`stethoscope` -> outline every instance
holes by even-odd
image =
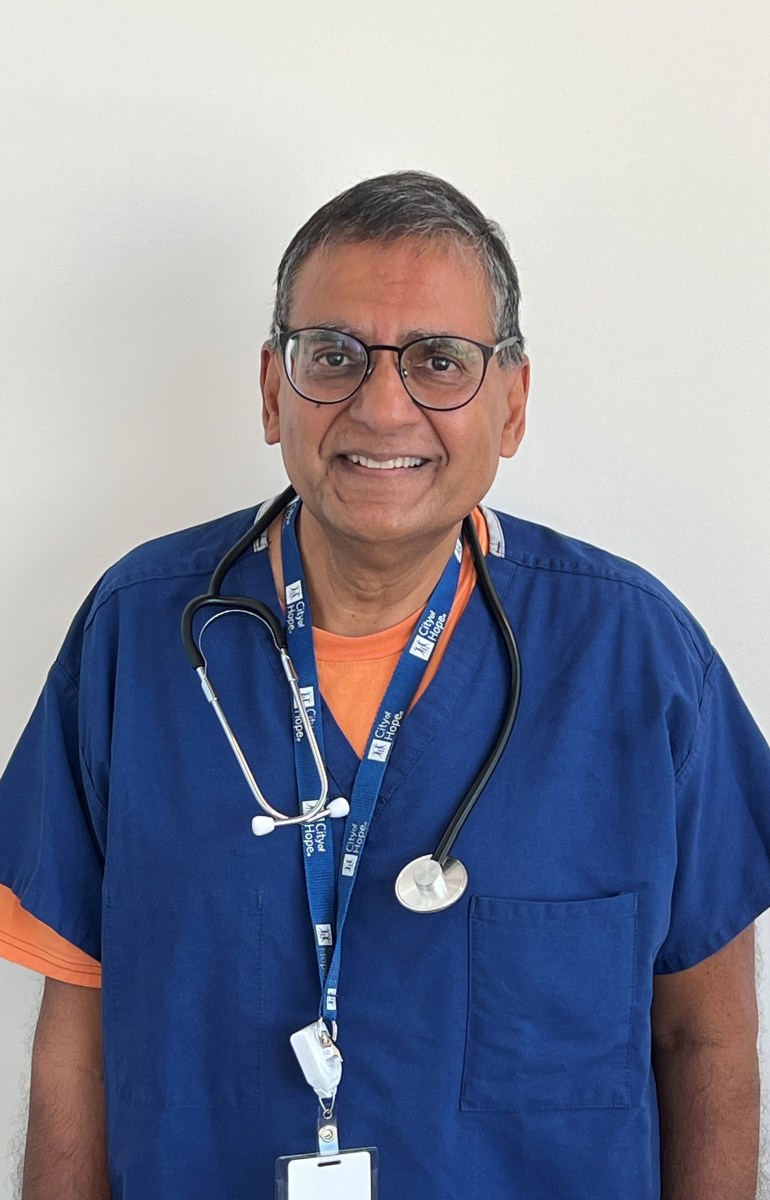
[[[223,557],[212,574],[208,591],[187,603],[181,622],[182,641],[188,658],[198,676],[205,697],[212,706],[245,779],[263,814],[252,818],[252,832],[261,837],[280,827],[308,824],[327,818],[344,818],[349,812],[349,802],[341,796],[329,801],[328,774],[299,690],[298,678],[287,650],[284,629],[274,612],[260,600],[239,596],[223,596],[221,590],[224,578],[237,559],[259,541],[273,521],[297,495],[291,485],[257,516],[257,520]],[[236,612],[255,617],[267,627],[280,659],[321,785],[318,799],[300,815],[288,816],[270,805],[260,789],[225,714],[211,680],[201,645],[205,629],[217,619]],[[461,801],[434,852],[412,860],[400,871],[395,884],[396,897],[403,906],[415,912],[438,912],[454,904],[466,891],[468,876],[464,865],[449,853],[501,757],[515,724],[521,693],[521,663],[516,639],[491,579],[471,517],[464,518],[461,532],[470,549],[478,583],[498,627],[510,664],[510,686],[506,712],[489,753],[472,784]],[[203,610],[214,610],[202,626],[197,641],[193,634],[193,618]]]

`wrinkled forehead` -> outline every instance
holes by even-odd
[[[494,332],[494,302],[489,282],[474,246],[442,235],[430,238],[402,237],[375,241],[335,240],[312,250],[299,265],[292,285],[288,322],[295,328],[316,323],[339,323],[353,331],[370,332],[381,321],[391,325],[400,318],[410,328],[440,329],[487,337]]]

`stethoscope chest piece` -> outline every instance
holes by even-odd
[[[415,912],[425,913],[442,911],[460,899],[467,887],[468,877],[466,869],[459,860],[448,857],[442,867],[429,853],[408,863],[400,872],[395,883],[396,897],[404,907]]]

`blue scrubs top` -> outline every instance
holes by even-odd
[[[519,719],[505,755],[455,847],[471,879],[464,899],[440,915],[415,915],[396,903],[393,882],[406,861],[432,850],[489,749],[503,713],[508,685],[504,654],[479,589],[475,591],[433,683],[407,718],[390,759],[345,930],[339,1005],[344,1072],[338,1105],[342,1147],[379,1146],[382,1200],[455,1196],[529,1200],[655,1200],[660,1196],[657,1101],[650,1061],[652,974],[683,970],[718,950],[770,905],[770,752],[701,629],[670,593],[638,567],[545,529],[503,515],[492,521],[491,574],[520,640],[524,685]],[[320,995],[297,829],[258,839],[249,832],[255,806],[180,645],[179,622],[185,602],[205,589],[216,562],[255,518],[253,509],[142,546],[107,572],[76,618],[0,787],[0,878],[34,915],[103,963],[104,1049],[112,1200],[234,1200],[272,1197],[275,1156],[314,1150],[316,1105],[291,1052],[289,1034],[315,1018]],[[233,615],[214,623],[205,636],[213,680],[267,797],[286,810],[296,805],[289,692],[268,637],[255,620]],[[266,552],[245,554],[225,579],[225,593],[261,596],[279,612]],[[324,715],[332,794],[349,795],[358,760],[327,710]]]

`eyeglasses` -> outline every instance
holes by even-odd
[[[481,388],[490,359],[504,348],[520,344],[519,337],[509,337],[492,346],[461,337],[442,335],[417,338],[400,347],[380,344],[368,345],[351,335],[332,328],[303,328],[298,330],[281,332],[279,338],[287,376],[294,390],[305,399],[322,404],[336,404],[350,398],[373,371],[372,352],[376,350],[391,351],[397,354],[398,375],[411,399],[422,408],[450,412],[469,403]]]

